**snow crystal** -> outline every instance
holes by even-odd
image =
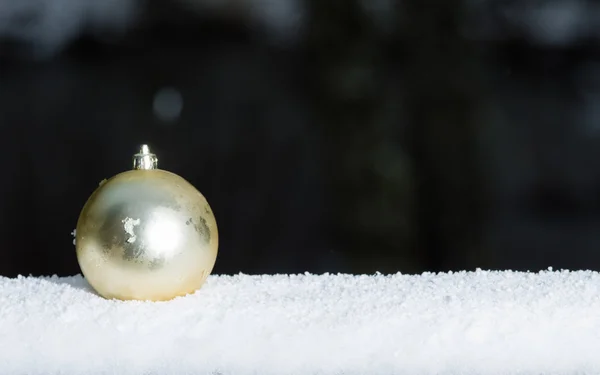
[[[106,300],[96,295],[81,276],[38,278],[30,277],[0,278],[0,373],[5,374],[259,374],[509,374],[600,373],[600,359],[596,351],[600,344],[600,274],[593,272],[548,271],[536,273],[494,272],[478,270],[451,274],[393,275],[334,275],[210,276],[204,288],[194,294],[163,303]]]

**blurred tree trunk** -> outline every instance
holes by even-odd
[[[450,269],[458,265],[476,266],[483,217],[482,178],[477,162],[477,126],[474,114],[479,94],[474,55],[460,34],[461,4],[458,0],[437,1],[417,0],[398,2],[393,10],[393,28],[383,33],[377,19],[367,14],[358,1],[311,0],[311,27],[308,45],[311,91],[329,147],[329,156],[332,199],[337,215],[332,222],[341,243],[354,261],[354,272],[415,272]]]
[[[336,241],[353,262],[353,272],[415,272],[424,268],[419,254],[414,251],[411,223],[413,198],[411,169],[404,149],[401,144],[402,90],[398,82],[398,69],[390,64],[386,39],[382,34],[376,20],[368,15],[356,0],[335,1],[310,0],[310,29],[307,45],[310,89],[315,109],[319,115],[321,130],[327,145],[328,153],[331,200],[334,213],[331,225],[337,236]]]
[[[472,46],[461,34],[461,28],[464,23],[464,5],[462,0],[435,1],[431,0],[405,0],[407,60],[406,81],[409,96],[410,124],[409,141],[416,181],[417,201],[417,246],[429,254],[430,268],[435,271],[479,266],[483,252],[480,248],[484,228],[485,210],[485,193],[484,178],[479,161],[478,140],[482,124],[478,123],[477,112],[482,104],[478,59]]]

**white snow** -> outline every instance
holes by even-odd
[[[127,302],[103,299],[93,293],[82,277],[57,278],[0,278],[0,374],[237,374],[591,374],[600,372],[600,274],[593,272],[556,272],[526,273],[477,271],[448,274],[350,276],[340,275],[210,276],[205,287],[195,294],[166,302]]]
[[[135,227],[140,225],[141,221],[138,217],[138,219],[133,219],[128,217],[121,222],[124,224],[124,231],[130,236],[127,240],[128,243],[133,243],[136,241],[137,237],[135,233],[134,232]]]

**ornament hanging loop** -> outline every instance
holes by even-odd
[[[158,159],[155,154],[151,153],[148,145],[145,144],[140,147],[140,152],[133,156],[133,170],[150,170],[157,169]]]

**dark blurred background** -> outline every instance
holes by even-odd
[[[0,276],[79,273],[71,234],[82,206],[101,180],[130,168],[132,155],[141,143],[149,143],[160,159],[160,166],[186,177],[208,198],[219,224],[221,243],[215,273],[271,273],[324,272],[381,273],[489,269],[537,270],[549,267],[600,270],[600,2],[580,0],[0,0]]]

